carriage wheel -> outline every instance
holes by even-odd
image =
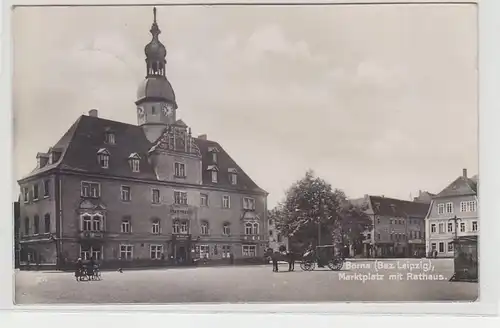
[[[310,271],[314,270],[315,266],[315,262],[309,261],[302,261],[300,264],[301,269],[304,271]]]
[[[337,258],[328,261],[328,266],[331,270],[336,271],[340,271],[343,266],[343,262],[345,262],[341,259]]]

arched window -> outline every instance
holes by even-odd
[[[178,220],[174,220],[176,221],[173,221],[173,233],[175,234],[179,234],[180,232],[180,224]]]
[[[82,218],[82,230],[85,231],[91,231],[92,229],[92,219],[90,215],[84,215]]]
[[[245,226],[245,235],[251,235],[252,233],[253,228],[253,224],[251,223],[246,223]]]
[[[155,219],[154,221],[153,219],[152,228],[152,233],[155,234],[160,234],[160,223],[159,219]]]
[[[259,233],[259,225],[256,221],[254,224],[253,222],[253,226],[252,233],[254,235],[258,235]]]
[[[44,232],[48,234],[49,232],[50,234],[51,227],[50,214],[46,213],[48,214],[45,214],[44,221],[44,228],[45,226]]]
[[[208,235],[209,233],[209,226],[208,222],[204,221],[201,224],[201,234],[204,235]]]
[[[133,173],[134,172],[140,172],[140,159],[141,159],[138,153],[131,153],[128,158],[130,167]]]
[[[230,235],[230,224],[226,222],[226,223],[223,224],[223,230],[222,228],[223,235],[228,236]]]
[[[103,168],[109,168],[109,160],[110,154],[108,150],[104,148],[100,148],[97,153],[97,157],[99,165]]]

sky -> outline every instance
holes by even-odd
[[[310,169],[352,198],[367,194],[406,199],[422,190],[438,193],[467,168],[471,176],[478,171],[477,46],[477,11],[474,5],[371,5],[367,6],[294,6],[158,7],[157,19],[161,32],[160,38],[167,49],[167,76],[175,91],[179,108],[176,115],[192,128],[194,135],[207,134],[209,139],[217,141],[259,186],[269,192],[268,203],[270,208],[283,199],[285,190]],[[151,39],[152,7],[39,7],[35,8],[15,8],[13,16],[14,75],[13,81],[14,139],[14,172],[16,180],[30,172],[36,165],[36,152],[44,152],[55,143],[78,117],[93,108],[98,109],[100,117],[137,125],[135,101],[137,88],[145,76],[144,47]],[[18,199],[17,183],[13,188],[13,198]]]

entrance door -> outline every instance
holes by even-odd
[[[178,250],[177,256],[178,254],[178,259],[179,263],[185,264],[187,258],[186,253],[186,247],[184,246],[180,246]]]

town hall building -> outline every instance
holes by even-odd
[[[209,140],[205,134],[194,138],[188,125],[178,118],[178,108],[173,88],[166,75],[166,49],[159,39],[160,30],[156,20],[156,9],[154,9],[154,19],[151,29],[152,39],[145,47],[147,76],[138,87],[136,105],[138,124],[134,125],[101,118],[95,109],[77,119],[57,143],[48,150],[37,154],[37,167],[27,176],[18,181],[21,191],[19,220],[20,226],[21,262],[61,266],[75,261],[79,257],[86,261],[92,257],[106,265],[152,265],[163,263],[176,265],[193,263],[194,258],[219,261],[262,258],[268,244],[267,193],[254,182],[217,142]]]

